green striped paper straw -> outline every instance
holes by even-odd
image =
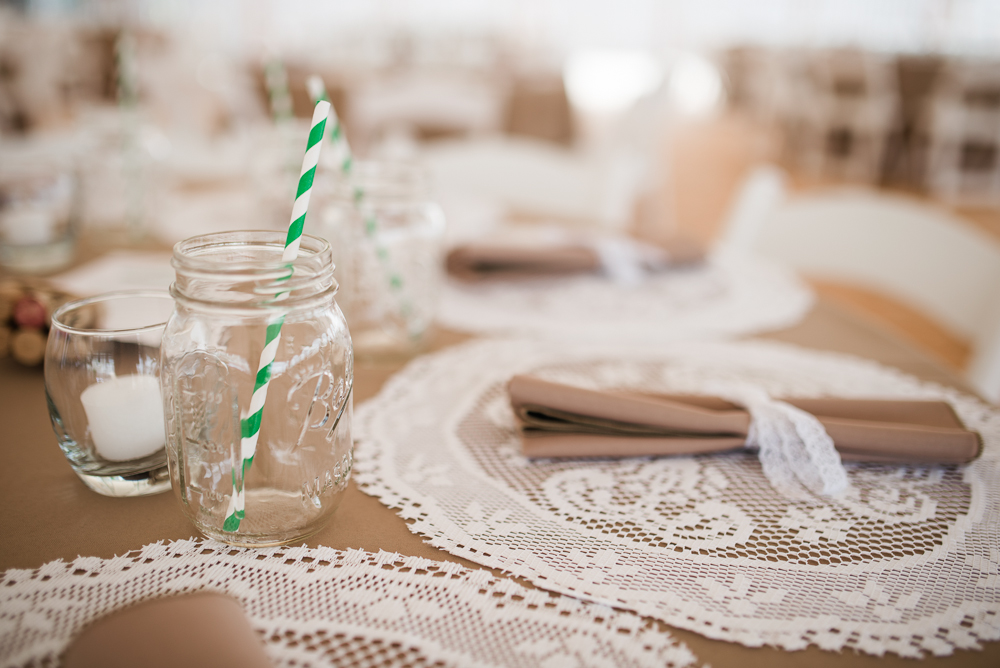
[[[134,37],[128,29],[122,29],[115,41],[116,84],[118,101],[123,124],[122,147],[122,169],[126,192],[126,223],[129,234],[134,241],[142,236],[143,201],[142,172],[141,159],[138,142],[138,76]]]
[[[237,481],[235,466],[233,472],[233,491],[223,528],[228,532],[237,531],[245,514],[245,475],[252,465],[255,454],[264,407],[271,375],[271,369],[279,344],[284,315],[280,315],[272,320],[266,328],[265,345],[260,356],[254,389],[246,416],[241,421],[241,475]],[[330,106],[327,101],[318,101],[315,106],[305,154],[302,163],[297,190],[281,261],[291,264],[297,257],[321,150]],[[278,292],[275,302],[287,298],[288,292]]]
[[[293,115],[292,101],[288,86],[287,72],[280,59],[273,57],[267,59],[264,64],[265,85],[267,89],[272,115],[275,122],[281,124],[290,120]]]
[[[288,83],[287,71],[282,61],[276,56],[266,57],[264,64],[265,85],[268,95],[272,117],[278,132],[279,145],[285,170],[290,181],[294,179],[298,165],[298,155],[297,142],[292,121],[294,117],[293,105]]]
[[[118,99],[123,107],[133,107],[138,103],[137,77],[135,57],[135,48],[134,39],[129,31],[123,29],[115,40],[116,83]]]
[[[357,187],[354,192],[354,204],[364,218],[366,234],[376,247],[376,254],[383,266],[391,291],[403,292],[403,280],[401,274],[392,266],[388,250],[380,239],[377,217],[372,213],[364,214],[363,205],[365,194],[363,188]],[[348,142],[335,110],[331,105],[330,109],[332,128],[329,139],[337,152],[336,161],[344,175],[350,174],[353,163],[353,156]],[[322,79],[316,75],[311,75],[307,80],[307,89],[314,102],[321,100],[329,102],[329,98]],[[400,314],[406,322],[408,330],[412,323],[410,317],[414,311],[404,295],[400,309]]]

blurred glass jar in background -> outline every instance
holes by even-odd
[[[6,142],[0,149],[0,265],[12,271],[23,273],[45,273],[57,270],[69,264],[73,258],[76,242],[79,205],[77,174],[71,158],[51,147],[19,142],[15,143]]]
[[[173,152],[171,141],[163,131],[154,125],[142,122],[135,114],[125,113],[118,107],[87,109],[77,116],[73,141],[80,157],[81,207],[82,226],[90,236],[99,232],[103,243],[128,246],[140,241],[149,233],[150,223],[169,199],[164,191],[164,165]]]
[[[419,350],[434,319],[442,278],[441,262],[445,222],[441,208],[429,199],[429,184],[425,172],[413,163],[387,162],[355,162],[347,174],[340,173],[320,186],[318,194],[321,214],[315,233],[331,242],[341,292],[338,301],[347,319],[357,357],[372,358],[407,356]]]

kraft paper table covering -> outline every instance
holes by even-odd
[[[72,560],[79,555],[109,558],[153,542],[193,538],[198,535],[183,516],[171,493],[136,499],[113,499],[94,494],[75,477],[55,442],[45,406],[43,379],[39,369],[26,369],[9,360],[0,360],[0,408],[3,418],[3,437],[0,442],[5,464],[0,470],[0,487],[4,511],[0,516],[0,568],[35,568],[54,559]],[[964,383],[932,361],[873,326],[850,316],[832,305],[820,302],[804,321],[794,328],[763,337],[824,350],[850,353],[894,366],[919,378],[969,391]],[[424,544],[392,510],[358,491],[352,482],[331,524],[304,544],[345,549],[383,550],[461,563],[474,568],[479,566]],[[691,632],[672,630],[703,662],[716,666],[914,666],[913,660],[824,652],[815,648],[793,653],[766,648],[752,649],[729,643],[709,640]],[[375,395],[380,387],[402,364],[357,364],[354,390],[359,403]],[[948,657],[922,660],[920,666],[1000,666],[1000,643],[987,643],[983,651],[959,651]],[[467,339],[464,335],[440,331],[434,336],[430,348],[441,348]]]
[[[506,384],[512,408],[521,424],[522,451],[528,457],[615,457],[712,453],[743,448],[751,423],[749,412],[717,397],[639,394],[626,389],[598,391],[548,381],[529,375],[516,375]],[[942,401],[902,401],[789,398],[786,402],[817,417],[832,439],[843,461],[960,464],[969,462],[980,453],[982,446],[980,435],[965,428],[950,405]]]

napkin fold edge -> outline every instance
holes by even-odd
[[[581,458],[703,454],[742,448],[750,426],[750,415],[744,410],[712,397],[689,397],[696,405],[685,403],[689,398],[616,391],[595,391],[520,374],[512,377],[507,384],[513,410],[521,423],[522,453],[530,458]],[[980,456],[983,445],[979,434],[964,428],[949,403],[937,401],[878,400],[878,412],[896,416],[881,420],[848,418],[842,413],[865,408],[864,400],[844,400],[834,406],[832,418],[817,410],[826,400],[788,398],[787,402],[815,415],[834,442],[842,460],[881,463],[964,464]],[[900,406],[911,409],[918,404],[923,405],[920,423],[900,422]]]

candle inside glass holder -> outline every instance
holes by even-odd
[[[119,462],[143,458],[153,454],[164,447],[163,414],[161,393],[157,377],[134,374],[130,374],[94,384],[84,390],[80,396],[90,427],[91,437],[97,454],[109,461]]]
[[[15,140],[0,147],[0,265],[11,271],[22,273],[45,273],[61,268],[71,261],[75,249],[78,200],[78,179],[65,150],[57,151],[51,146],[36,146],[31,142]]]
[[[159,382],[160,342],[164,326],[173,308],[173,299],[166,292],[123,292],[108,294],[68,303],[55,312],[46,348],[45,382],[51,420],[60,446],[74,471],[88,487],[108,496],[132,496],[156,493],[169,489],[164,448],[165,439],[163,409]]]

